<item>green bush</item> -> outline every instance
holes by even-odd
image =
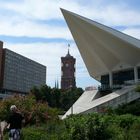
[[[113,112],[114,113],[119,115],[126,114],[130,114],[138,116],[140,116],[140,108],[139,110],[140,106],[140,101],[139,100],[135,101],[134,101],[130,103],[121,105],[117,108],[113,110],[112,108]]]
[[[135,140],[140,140],[140,118],[139,120],[135,122],[132,126],[130,132],[129,130],[129,134],[130,134],[132,139]]]
[[[22,132],[23,134],[22,139],[25,140],[67,140],[67,136],[63,133],[65,133],[65,127],[63,121],[51,121],[53,120],[49,121],[48,120],[47,124],[43,124],[39,127],[34,126],[23,128]]]
[[[66,126],[67,132],[71,140],[75,140],[73,139],[79,140],[83,139],[84,140],[92,140],[97,139],[102,140],[106,140],[110,138],[111,138],[111,136],[107,128],[108,128],[108,122],[107,124],[106,119],[104,119],[102,115],[94,114],[89,114],[91,115],[87,114],[89,115],[80,115],[72,116],[69,118],[65,120],[65,124]]]
[[[31,126],[23,128],[22,133],[22,139],[20,140],[139,140],[140,138],[140,132],[139,134],[140,126],[140,117],[133,116],[128,114],[124,115],[114,115],[116,114],[110,115],[92,114],[89,114],[85,115],[73,115],[62,121],[63,120],[50,120],[46,122],[48,123],[41,124],[37,127],[35,126]]]
[[[86,115],[78,115],[72,116],[66,119],[65,122],[66,129],[67,135],[68,136],[70,140],[75,140],[73,139],[80,140],[80,139],[87,140],[137,140],[140,136],[140,134],[138,133],[140,125],[138,125],[140,121],[140,118],[129,114],[123,115],[114,115],[116,114],[109,115],[93,114],[90,114]]]
[[[24,97],[16,96],[6,100],[0,101],[0,120],[5,119],[8,117],[9,113],[9,109],[10,105],[15,104],[19,109],[20,107],[21,112],[24,113],[25,117],[29,115],[31,112],[31,118],[30,125],[27,126],[23,128],[22,133],[22,139],[20,140],[139,140],[140,138],[140,132],[139,134],[140,126],[140,117],[128,114],[122,115],[116,115],[116,111],[111,111],[111,113],[109,114],[96,114],[98,113],[79,115],[72,115],[67,118],[64,120],[59,120],[58,116],[59,112],[59,110],[55,108],[50,108],[47,104],[46,102],[36,102],[34,96],[28,96]],[[5,140],[9,138],[7,134],[5,136]]]
[[[24,128],[22,131],[22,139],[25,140],[47,140],[47,132],[43,131],[45,130],[38,129],[34,127],[30,127],[28,128]]]
[[[28,122],[28,124],[35,124],[39,125],[41,123],[45,123],[49,120],[57,120],[58,118],[59,110],[57,109],[50,108],[47,103],[48,102],[38,102],[36,101],[34,95],[22,96],[17,95],[10,98],[0,101],[0,120],[7,120],[10,114],[10,106],[14,104],[15,104],[19,110],[25,118],[26,122]]]

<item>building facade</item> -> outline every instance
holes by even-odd
[[[18,92],[25,93],[29,92],[32,87],[35,86],[39,87],[40,86],[46,84],[46,68],[45,66],[34,61],[23,56],[12,51],[7,49],[3,49],[3,44],[4,43],[0,42],[0,81],[0,87],[1,91]]]
[[[106,26],[91,20],[84,17],[63,9],[61,9],[62,12],[68,25],[79,50],[84,61],[88,71],[90,75],[101,83],[101,88],[96,89],[91,91],[85,91],[80,97],[70,108],[61,119],[67,118],[66,117],[71,114],[88,114],[94,112],[104,113],[109,107],[114,108],[118,107],[119,105],[128,103],[138,99],[140,99],[140,94],[135,90],[137,86],[140,82],[140,40],[137,39]]]
[[[92,77],[101,83],[101,86],[104,87],[115,88],[125,86],[125,84],[135,84],[140,82],[140,40],[135,38],[116,30],[104,25],[97,22],[78,15],[69,11],[62,9],[61,9],[64,16],[79,50],[82,57],[84,61],[90,75]]]
[[[75,74],[75,65],[76,59],[72,56],[70,54],[68,49],[68,52],[66,56],[65,57],[61,57],[61,89],[65,89],[63,90],[76,87]]]

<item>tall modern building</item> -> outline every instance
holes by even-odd
[[[45,84],[46,82],[46,66],[45,66],[34,61],[25,57],[10,50],[3,48],[3,42],[0,41],[0,91],[3,92],[3,91],[10,92],[18,92],[25,93],[29,92],[32,87],[35,86],[39,87],[40,86]]]
[[[76,87],[75,74],[75,65],[76,59],[72,56],[70,55],[69,50],[68,48],[68,52],[66,56],[65,57],[61,57],[61,89],[67,89]]]

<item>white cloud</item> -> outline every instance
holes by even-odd
[[[72,39],[72,37],[67,27],[65,26],[56,26],[48,24],[41,24],[34,21],[37,20],[45,20],[57,18],[63,18],[57,2],[53,1],[51,1],[45,0],[47,1],[41,0],[25,0],[24,2],[20,3],[6,3],[0,2],[0,8],[2,8],[16,12],[18,13],[11,16],[12,17],[0,15],[1,19],[0,24],[0,34],[2,35],[21,36],[38,37],[55,38],[59,38]]]
[[[51,38],[59,38],[72,39],[72,37],[70,33],[70,32],[67,27],[60,27],[49,25],[40,25],[32,22],[24,21],[21,23],[14,24],[14,25],[9,22],[4,22],[6,21],[2,22],[1,23],[0,30],[0,34],[3,35],[20,36],[36,37]]]
[[[80,3],[72,2],[72,1],[68,4],[67,5],[68,0],[66,3],[66,1],[62,3],[61,4],[63,8],[71,11],[81,15],[89,18],[93,20],[95,20],[102,23],[102,24],[106,24],[110,26],[114,26],[115,25],[120,26],[124,26],[139,25],[140,23],[140,17],[139,15],[140,11],[132,9],[126,5],[128,4],[123,2],[122,1],[122,5],[121,3],[117,5],[115,3],[113,4],[109,4],[105,6],[103,5],[101,6],[100,4],[101,2],[94,1],[93,3],[88,5],[85,7],[84,5],[80,5]]]
[[[128,26],[139,25],[140,21],[140,17],[139,15],[140,11],[133,10],[127,7],[127,2],[126,4],[122,2],[122,5],[121,3],[117,5],[112,3],[104,6],[99,4],[103,2],[102,0],[98,1],[90,2],[92,3],[85,6],[79,2],[72,0],[71,1],[65,0],[58,0],[60,1],[52,0],[23,0],[25,1],[17,2],[4,2],[0,1],[0,7],[1,9],[10,10],[14,12],[12,16],[4,15],[0,15],[1,20],[0,23],[0,33],[1,35],[22,36],[37,37],[58,38],[72,39],[71,33],[70,32],[67,26],[61,26],[49,24],[41,24],[34,21],[39,20],[44,20],[57,19],[65,21],[60,10],[60,6],[61,7],[79,14],[100,22],[107,25],[112,26]]]
[[[60,14],[59,3],[60,3],[59,1],[51,0],[22,0],[24,1],[16,2],[9,2],[9,3],[4,1],[0,1],[0,6],[1,8],[10,10],[16,12],[22,16],[27,17],[25,18],[38,19],[51,19],[63,17]]]
[[[140,39],[140,27],[138,28],[128,28],[122,31],[125,33],[134,37],[138,39]]]
[[[129,9],[128,9],[124,6],[120,7],[122,6],[117,6],[112,5],[108,6],[104,12],[102,10],[101,15],[103,18],[105,23],[112,26],[112,25],[123,26],[130,26],[139,25],[140,23],[140,17],[139,15],[140,11],[136,11]]]

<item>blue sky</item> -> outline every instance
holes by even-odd
[[[90,77],[84,63],[69,30],[64,19],[60,10],[60,7],[76,13],[96,21],[116,29],[121,31],[132,36],[140,39],[140,1],[138,0],[91,0],[87,1],[83,0],[0,0],[0,40],[4,41],[4,48],[8,48],[16,52],[47,66],[47,84],[52,87],[55,85],[55,79],[60,81],[61,71],[61,56],[65,56],[67,52],[67,44],[71,44],[70,52],[76,59],[76,78],[77,86],[85,88],[85,87],[99,84],[97,81]]]

